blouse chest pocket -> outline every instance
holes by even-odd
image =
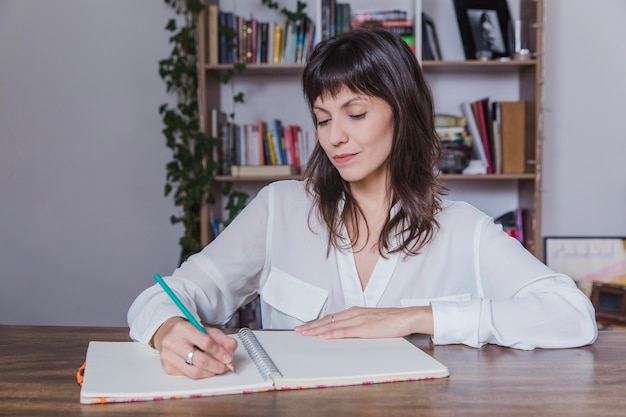
[[[276,268],[272,268],[263,287],[260,292],[263,301],[279,312],[297,319],[302,322],[308,322],[316,319],[320,317],[328,298],[328,291],[298,279]]]

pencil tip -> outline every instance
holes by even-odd
[[[236,372],[234,366],[233,367],[232,363],[228,363],[230,364],[226,364],[227,368],[232,372],[236,374]]]

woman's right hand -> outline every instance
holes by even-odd
[[[208,334],[204,334],[189,322],[180,317],[172,317],[164,322],[153,336],[153,345],[159,352],[162,365],[167,374],[180,375],[185,375],[193,379],[200,379],[222,374],[228,370],[237,346],[237,341],[233,338],[228,336],[218,329],[214,328],[206,328]],[[192,351],[191,365],[185,361]]]

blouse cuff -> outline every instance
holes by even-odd
[[[464,344],[474,347],[480,347],[484,345],[484,342],[480,342],[478,337],[479,331],[479,320],[481,309],[481,300],[472,300],[474,301],[460,303],[454,302],[443,302],[445,301],[432,302],[432,306],[434,327],[433,343],[441,345],[450,344]]]

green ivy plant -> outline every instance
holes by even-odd
[[[262,4],[266,6],[270,9],[278,12],[284,16],[288,21],[296,22],[301,21],[307,18],[305,10],[307,5],[304,1],[297,1],[296,10],[292,11],[286,8],[281,7],[279,3],[269,0],[262,0]]]
[[[213,204],[215,200],[210,191],[213,183],[217,162],[212,159],[213,149],[218,144],[214,138],[210,138],[200,130],[198,94],[199,85],[197,51],[197,28],[199,13],[205,7],[201,0],[164,0],[182,18],[180,26],[175,17],[169,20],[165,28],[171,35],[169,39],[172,49],[169,57],[159,61],[159,74],[166,84],[166,92],[176,94],[176,104],[171,106],[166,103],[158,107],[164,124],[163,132],[166,138],[166,146],[172,150],[172,159],[166,167],[165,197],[173,193],[174,204],[180,208],[181,212],[170,217],[171,224],[183,224],[184,232],[179,241],[181,248],[180,261],[184,260],[190,255],[201,249],[200,234],[200,215],[203,203]]]
[[[164,0],[166,4],[173,8],[179,19],[173,18],[168,21],[165,28],[171,35],[169,39],[172,49],[169,57],[159,61],[159,74],[166,84],[166,92],[176,94],[176,104],[171,106],[167,103],[160,105],[159,112],[165,125],[163,132],[166,138],[166,146],[172,150],[172,160],[166,165],[166,183],[164,189],[165,197],[173,193],[174,204],[180,208],[181,212],[170,217],[171,224],[182,224],[184,228],[183,236],[178,240],[181,248],[180,262],[202,249],[200,223],[201,211],[204,204],[215,204],[215,197],[211,192],[219,164],[213,158],[215,148],[219,146],[219,138],[208,137],[200,128],[199,102],[198,92],[199,88],[198,47],[198,18],[205,5],[202,0]],[[232,183],[228,182],[222,186],[222,194],[228,199],[225,208],[229,214],[225,226],[245,207],[248,197],[246,193],[235,190]],[[233,85],[233,110],[228,116],[234,120],[234,108],[236,103],[244,103],[244,93],[234,93],[234,78],[246,69],[245,64],[236,64],[221,75],[221,83]],[[296,12],[281,7],[275,2],[262,0],[263,4],[285,16],[288,20],[297,21],[306,18],[305,9],[307,4],[298,0]]]

